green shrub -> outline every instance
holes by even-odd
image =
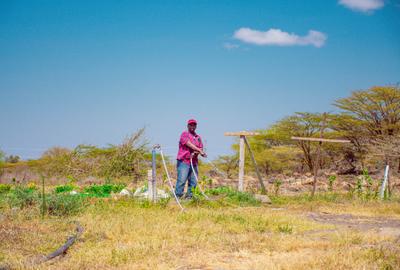
[[[169,203],[171,199],[171,197],[166,197],[168,198],[162,198],[157,201],[157,205],[161,208],[166,208]]]
[[[17,207],[21,208],[21,209],[26,207],[35,205],[40,197],[38,192],[34,189],[18,186],[16,188],[11,190],[7,197],[7,201],[10,207]]]
[[[364,169],[362,175],[357,178],[356,187],[355,185],[354,191],[351,191],[353,194],[355,190],[358,197],[359,198],[364,200],[377,199],[379,186],[375,184],[375,190],[374,187],[374,182],[375,182],[371,176],[369,174],[368,170]]]
[[[336,180],[336,176],[334,175],[330,175],[328,178],[328,182],[329,184],[328,189],[329,191],[333,191],[333,185]]]
[[[230,203],[237,204],[241,206],[256,206],[260,205],[260,201],[255,198],[252,194],[245,192],[240,192],[232,189],[228,187],[216,187],[218,188],[211,189],[206,191],[207,194],[212,195],[225,195],[225,199]]]
[[[113,185],[109,184],[106,184],[102,185],[91,185],[87,187],[84,188],[84,192],[85,192],[92,196],[99,197],[106,197],[110,196],[111,192],[116,193],[120,192],[125,186],[124,184],[115,184]]]
[[[60,185],[55,188],[55,192],[58,193],[70,192],[71,191],[77,188],[77,187],[73,185],[69,185],[69,184],[67,185]]]
[[[4,193],[8,193],[11,189],[11,185],[7,184],[0,184],[0,194]]]
[[[48,215],[59,216],[67,216],[74,215],[78,213],[87,205],[86,201],[83,197],[74,195],[64,194],[52,194],[46,196],[45,205]]]
[[[282,184],[283,183],[282,180],[278,179],[277,178],[274,182],[275,195],[278,195],[280,187]]]
[[[206,198],[201,191],[198,186],[194,188],[192,188],[192,198],[190,202],[191,205],[195,205],[198,206],[203,205],[207,205],[207,200]]]
[[[210,195],[218,195],[231,193],[233,190],[231,188],[223,186],[219,187],[207,190],[206,193]]]
[[[287,234],[291,234],[293,231],[293,227],[291,225],[287,224],[282,224],[284,225],[278,225],[278,229],[277,227],[278,232],[284,233]]]

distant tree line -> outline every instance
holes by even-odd
[[[366,90],[353,92],[349,97],[338,99],[332,104],[340,111],[336,113],[321,113],[297,112],[278,121],[265,129],[256,130],[262,135],[248,138],[257,163],[262,173],[266,175],[277,173],[287,174],[312,172],[315,166],[341,174],[357,174],[366,169],[371,172],[381,170],[385,164],[389,164],[400,173],[400,88],[396,86],[377,86]],[[136,179],[142,179],[146,174],[146,170],[150,168],[151,154],[144,136],[144,129],[141,129],[129,137],[119,145],[112,145],[102,148],[90,145],[79,145],[74,149],[55,147],[48,149],[40,159],[21,162],[18,156],[6,156],[4,152],[0,152],[0,175],[2,167],[18,165],[23,163],[39,174],[55,177],[69,177],[77,179],[90,176],[104,178],[115,178],[127,176]],[[315,164],[316,142],[291,140],[291,136],[304,137],[319,137],[323,126],[325,138],[342,138],[351,141],[346,144],[323,143],[320,162]],[[238,158],[238,144],[233,144],[235,154],[219,156],[214,162],[230,179],[237,174]],[[209,165],[201,162],[202,170],[215,170]],[[246,155],[247,168],[252,168],[250,157]],[[160,157],[157,156],[160,172],[162,171]],[[172,169],[172,164],[168,161],[168,166]]]
[[[72,179],[79,179],[91,176],[101,178],[117,178],[125,176],[129,176],[138,179],[142,177],[146,174],[145,170],[149,167],[150,154],[147,148],[147,143],[144,137],[144,128],[140,130],[128,137],[119,145],[112,145],[102,148],[90,145],[79,145],[73,150],[61,147],[54,147],[49,149],[43,154],[41,158],[34,160],[23,161],[16,165],[22,164],[28,166],[39,174],[49,177],[66,177]],[[0,163],[7,164],[18,163],[20,157],[16,156],[6,157],[2,151],[0,154]]]

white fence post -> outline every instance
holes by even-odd
[[[389,171],[389,165],[386,165],[384,175],[384,179],[383,179],[380,191],[380,199],[384,199],[384,194],[386,189],[387,181],[388,183]]]
[[[153,172],[152,170],[148,170],[147,174],[148,178],[148,198],[149,200],[153,200]]]

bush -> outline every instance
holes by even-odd
[[[70,179],[70,184],[75,183],[77,179],[90,176],[99,177],[118,178],[127,176],[139,179],[145,175],[147,166],[149,161],[147,158],[148,151],[146,146],[146,142],[144,138],[144,129],[141,129],[129,137],[120,145],[110,145],[104,148],[101,148],[90,145],[78,145],[75,149],[71,150],[59,147],[52,148],[45,152],[41,158],[34,163],[30,162],[32,166],[45,175],[58,176],[66,177]]]
[[[89,193],[89,195],[91,195],[97,197],[106,197],[110,196],[111,192],[116,193],[120,192],[125,186],[124,184],[115,184],[113,185],[109,184],[106,184],[102,185],[92,185],[84,188],[84,192]]]
[[[22,209],[36,204],[40,196],[36,189],[29,188],[18,186],[16,188],[11,190],[7,197],[7,201],[10,207],[18,207]]]
[[[334,183],[336,180],[336,176],[334,175],[330,175],[328,178],[328,182],[329,184],[328,189],[329,191],[333,191],[333,187]]]
[[[282,184],[283,183],[282,180],[278,179],[277,178],[274,182],[275,195],[277,196],[279,192],[280,187]]]
[[[65,216],[74,215],[80,212],[86,205],[86,200],[80,196],[65,194],[53,194],[47,196],[45,202],[48,215],[59,216]]]
[[[56,193],[60,193],[69,192],[77,188],[76,186],[72,185],[60,185],[56,187],[55,190]]]
[[[0,194],[4,193],[8,193],[11,189],[11,185],[7,184],[0,184]]]
[[[206,193],[210,195],[216,195],[227,194],[233,191],[231,188],[223,186],[219,187],[207,190]]]
[[[228,202],[240,205],[241,206],[256,206],[260,205],[260,201],[255,198],[252,194],[245,192],[240,192],[232,189],[228,187],[220,187],[212,189],[206,191],[207,194],[212,195],[225,195]]]
[[[278,229],[277,227],[278,232],[284,233],[287,234],[291,234],[293,231],[293,227],[291,225],[287,224],[281,224],[283,225],[278,225]]]

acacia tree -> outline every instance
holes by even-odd
[[[333,104],[342,110],[342,113],[336,117],[334,128],[341,133],[352,142],[355,151],[360,159],[362,167],[364,167],[363,160],[371,147],[376,149],[380,145],[387,145],[387,143],[393,141],[400,133],[400,88],[397,86],[386,86],[382,87],[378,86],[366,90],[353,92],[350,97],[339,99]]]
[[[351,124],[355,123],[367,133],[371,139],[375,136],[386,135],[390,136],[398,134],[400,131],[400,87],[388,86],[386,87],[373,87],[367,90],[353,92],[350,97],[337,100],[334,104],[337,107],[343,110],[344,115],[351,116],[346,120],[350,120]]]
[[[323,118],[323,114],[317,113],[298,112],[293,115],[285,118],[279,121],[271,127],[268,131],[266,135],[270,140],[274,141],[278,141],[282,144],[291,145],[295,144],[295,145],[299,146],[303,153],[303,161],[310,171],[313,171],[314,166],[313,159],[313,144],[309,141],[295,141],[291,140],[291,136],[308,137],[316,137],[320,133],[321,127],[321,122]]]
[[[225,173],[227,178],[231,179],[236,171],[238,166],[238,156],[236,155],[221,155],[223,156],[219,156],[215,162],[216,165]]]

